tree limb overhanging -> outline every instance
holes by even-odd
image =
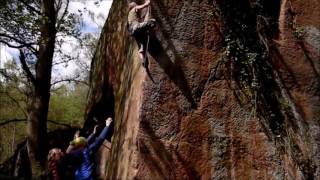
[[[20,50],[20,54],[19,59],[21,63],[22,67],[22,68],[26,74],[27,78],[35,85],[36,84],[36,80],[34,76],[31,72],[26,62],[25,57],[25,56],[22,50],[20,48],[19,52]]]
[[[80,75],[77,75],[79,76],[64,79],[58,80],[52,83],[51,82],[51,86],[53,86],[59,83],[66,82],[70,82],[68,83],[72,82],[86,84],[84,85],[89,85],[86,81],[80,80],[75,79],[80,77]]]
[[[36,9],[36,8],[32,6],[27,2],[26,2],[23,0],[17,0],[26,6],[30,11],[35,13],[39,15],[42,15],[41,11]]]
[[[18,49],[28,47],[28,48],[32,48],[34,50],[36,51],[33,51],[33,52],[37,51],[32,47],[33,46],[28,46],[31,44],[26,44],[14,45],[0,39],[0,43],[4,43],[6,45],[11,48],[14,48]]]
[[[60,29],[62,23],[64,18],[65,18],[68,13],[69,1],[70,0],[67,0],[66,5],[66,6],[62,15],[59,20],[58,18],[57,21],[57,29]],[[58,10],[57,8],[57,13],[59,11],[61,7],[61,5],[59,9]]]
[[[60,9],[62,5],[62,0],[56,0],[55,2],[55,6],[56,14],[57,14]],[[56,16],[56,17],[57,17],[58,16]]]
[[[63,48],[60,44],[56,44],[56,40],[57,32],[66,36],[70,36],[79,37],[81,33],[78,25],[78,20],[75,14],[68,12],[69,0],[14,0],[1,3],[0,10],[0,42],[12,48],[19,49],[20,53],[19,59],[26,78],[22,79],[28,83],[27,107],[28,111],[27,120],[17,119],[11,121],[27,121],[27,135],[28,139],[27,144],[30,168],[32,176],[36,177],[39,172],[45,172],[46,155],[46,150],[48,145],[47,138],[47,123],[62,124],[48,120],[49,103],[50,99],[51,82],[53,58],[56,50]],[[59,82],[68,81],[80,82],[79,80],[64,79]],[[31,59],[34,63],[35,67],[34,72],[30,65]],[[1,125],[10,122],[0,122]]]
[[[0,119],[0,127],[11,123],[18,122],[27,122],[27,119],[16,119],[6,120],[2,119],[1,121]],[[56,120],[48,120],[48,122],[56,125],[64,126],[71,129],[72,128],[73,128],[71,125],[55,121]]]
[[[28,120],[24,119],[13,119],[9,120],[5,120],[5,121],[0,123],[0,127],[10,123],[17,122],[25,122]]]
[[[6,73],[5,69],[0,69],[0,75],[1,75],[5,78],[10,80],[14,80],[13,79],[10,75]]]
[[[0,33],[0,37],[3,37],[9,39],[11,41],[15,42],[21,45],[15,45],[11,44],[7,41],[3,40],[0,39],[0,43],[1,42],[9,46],[9,47],[16,48],[21,48],[25,47],[30,49],[31,50],[35,53],[39,52],[38,51],[34,46],[33,48],[33,45],[37,45],[37,43],[33,42],[24,42],[24,41],[17,38],[9,35],[5,33]]]
[[[24,109],[23,109],[18,101],[19,100],[17,100],[13,97],[11,96],[9,92],[5,91],[4,92],[0,92],[1,93],[5,93],[3,94],[7,95],[8,98],[12,100],[23,113],[26,118],[27,116],[27,114]]]

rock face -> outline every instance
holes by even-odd
[[[152,14],[158,24],[150,39],[149,52],[150,57],[149,74],[142,66],[137,54],[137,45],[127,32],[127,0],[114,1],[100,39],[92,65],[90,90],[84,128],[91,129],[95,118],[102,122],[108,115],[115,118],[115,127],[111,150],[102,150],[102,167],[106,167],[104,179],[320,179],[320,63],[319,59],[320,35],[320,2],[316,0],[284,0],[280,2],[276,0],[232,0],[200,1],[160,0],[152,1]]]

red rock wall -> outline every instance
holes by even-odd
[[[102,34],[92,66],[91,85],[86,115],[87,119],[85,127],[89,129],[92,125],[94,116],[101,120],[110,115],[115,118],[115,131],[110,154],[107,159],[106,178],[111,179],[320,179],[320,132],[319,119],[320,115],[319,40],[319,1],[310,1],[286,0],[281,2],[271,1],[279,6],[270,9],[274,4],[263,1],[264,14],[274,20],[274,24],[269,26],[273,33],[264,33],[268,48],[260,48],[268,52],[268,56],[259,59],[259,63],[271,69],[269,83],[262,82],[264,99],[254,101],[247,96],[251,91],[242,87],[232,72],[239,67],[230,58],[226,58],[226,42],[227,30],[232,30],[227,14],[237,16],[235,10],[228,6],[229,3],[239,11],[239,15],[256,15],[253,2],[245,0],[239,1],[190,1],[166,0],[152,1],[152,15],[157,19],[158,25],[150,42],[150,63],[148,76],[137,56],[137,47],[132,38],[128,36],[126,29],[126,1],[120,0],[114,2]],[[258,17],[252,16],[248,29],[256,28]],[[253,41],[257,38],[257,46],[264,43],[259,41],[261,33],[252,34]],[[258,107],[266,107],[269,111],[264,112],[264,108]]]

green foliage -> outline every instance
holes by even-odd
[[[0,164],[4,161],[8,159],[14,152],[17,145],[18,144],[22,142],[25,138],[26,134],[25,135],[25,130],[26,122],[14,122],[16,123],[12,123],[1,126],[0,137]]]
[[[15,61],[9,61],[4,65],[6,69],[8,74],[10,75],[11,79],[10,81],[5,81],[0,79],[0,123],[8,120],[19,119],[26,119],[26,97],[21,91],[24,87],[16,88],[20,85],[21,78],[18,74],[14,72],[17,67]],[[7,158],[11,156],[15,149],[16,145],[24,139],[25,135],[25,130],[26,122],[16,122],[1,126],[0,137],[0,163],[7,159]]]
[[[304,27],[294,27],[294,33],[293,31],[294,36],[298,39],[302,39],[305,34],[305,30]]]
[[[22,82],[26,81],[19,67],[15,61],[9,61],[4,64],[5,70],[0,73],[4,73],[9,77],[7,78],[0,76],[0,123],[15,119],[26,120],[27,102],[27,95],[28,87]],[[88,87],[82,84],[78,84],[71,88],[66,85],[62,85],[59,89],[51,93],[51,100],[49,110],[49,119],[59,123],[69,124],[71,126],[76,127],[80,127],[83,121],[83,114],[85,106]],[[17,144],[19,144],[26,136],[26,121],[20,121],[18,122],[12,122],[1,126],[0,137],[0,163],[2,162],[11,156]],[[48,128],[48,132],[59,128],[63,128],[64,126],[49,123]]]
[[[235,37],[230,34],[225,37],[225,42],[226,44],[224,54],[226,58],[231,60],[234,64],[236,64],[238,69],[237,76],[241,85],[246,88],[256,89],[259,85],[259,82],[257,81],[255,72],[257,72],[255,65],[258,58],[259,58],[259,54],[251,49],[246,45],[238,38]]]
[[[4,64],[5,69],[0,73],[1,75],[2,73],[6,74],[7,78],[0,79],[0,119],[12,119],[16,118],[17,119],[26,118],[26,104],[27,98],[24,93],[26,91],[26,87],[24,84],[26,81],[18,67],[15,61],[9,61]]]
[[[289,101],[288,100],[284,98],[280,98],[279,101],[282,108],[283,109],[288,112],[290,112],[291,111],[291,107]]]
[[[53,64],[65,63],[72,60],[70,54],[66,54],[62,47],[65,37],[72,38],[79,38],[80,34],[81,17],[68,12],[68,8],[69,0],[42,1],[38,0],[2,0],[0,4],[0,43],[10,47],[20,50],[20,57],[21,64],[17,65],[14,60],[9,64],[6,65],[6,69],[0,71],[1,94],[0,95],[0,123],[6,122],[13,119],[26,120],[27,108],[29,111],[36,109],[34,98],[36,90],[49,91],[50,76],[44,72],[51,72]],[[74,126],[79,126],[82,119],[86,95],[86,87],[78,85],[71,90],[68,88],[60,88],[59,93],[52,93],[53,102],[50,103],[49,114],[49,119],[57,121],[59,123],[65,123]],[[25,128],[25,122],[13,123],[4,124],[3,127],[9,129],[0,132],[1,144],[0,156],[0,160],[7,158],[20,140],[24,138],[26,134]],[[28,132],[39,136],[37,129],[44,128],[47,126],[41,126],[41,122],[37,124],[37,120],[42,121],[46,119],[35,119],[34,121],[30,121],[31,127],[37,127],[32,129]],[[51,63],[53,59],[47,59],[51,56],[54,49],[54,56],[59,58],[58,62]],[[57,128],[62,126],[52,125],[49,122],[48,131]],[[37,110],[36,114],[45,113],[47,109]],[[47,47],[44,48],[38,47],[44,43]],[[16,127],[18,128],[16,132],[11,130]],[[51,41],[55,35],[56,42]],[[36,165],[35,161],[30,163]],[[41,100],[46,101],[46,97]]]
[[[226,65],[230,73],[230,78],[236,82],[241,92],[237,93],[239,102],[244,105],[249,104],[259,117],[260,121],[267,121],[261,123],[269,126],[265,129],[270,129],[271,133],[278,134],[282,131],[284,119],[281,104],[278,97],[281,97],[281,91],[277,83],[274,78],[272,66],[269,61],[269,39],[277,33],[278,29],[277,21],[280,4],[278,1],[264,1],[258,0],[237,2],[239,1],[226,0],[226,1],[217,2],[219,6],[218,10],[224,19],[225,25],[224,33],[225,35],[225,44],[224,59],[228,60]],[[277,9],[271,9],[267,7],[274,7]]]
[[[49,108],[49,112],[48,119],[57,121],[58,122],[62,122],[68,124],[72,126],[81,126],[83,119],[84,111],[86,102],[86,98],[88,87],[85,85],[81,84],[77,84],[73,89],[68,89],[66,85],[62,85],[58,90],[52,93]]]
[[[81,127],[83,120],[84,111],[85,107],[88,88],[86,85],[81,84],[77,84],[72,88],[65,85],[62,86],[57,90],[51,94],[51,99],[50,103],[48,119],[60,123],[67,124],[73,127]],[[18,91],[14,84],[8,84],[0,81],[0,123],[4,122],[8,120],[19,119],[26,119],[25,110],[26,112],[26,95]],[[12,155],[17,144],[19,144],[26,136],[26,120],[21,122],[12,122],[5,125],[1,126],[0,137],[0,164],[5,160]],[[65,128],[63,126],[50,123],[48,125],[48,131],[50,131],[61,128]]]
[[[26,97],[20,92],[15,88],[9,87],[3,87],[1,84],[0,86],[0,111],[1,117],[0,115],[0,120],[5,119],[21,119],[26,118],[25,116],[26,102]]]
[[[40,28],[43,23],[50,19],[42,13],[40,0],[31,0],[5,0],[0,2],[0,41],[10,47],[20,49],[22,47],[26,55],[27,62],[34,65],[36,63],[39,49],[38,46],[47,40],[46,37],[41,37],[41,33]],[[70,13],[67,10],[69,0],[56,0],[56,4],[55,9],[57,14],[56,17],[56,29],[60,37],[71,36],[77,38],[81,35],[80,31],[80,27],[81,17],[76,14]],[[62,53],[61,48],[62,42],[56,44],[55,52],[59,52],[62,58],[66,59],[65,61],[70,57]],[[57,37],[56,42],[60,41]],[[60,40],[64,38],[60,38]]]

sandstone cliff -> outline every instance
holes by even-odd
[[[273,0],[184,0],[152,0],[152,15],[159,22],[150,42],[150,76],[146,73],[137,55],[137,46],[126,30],[127,0],[115,0],[102,33],[92,65],[90,89],[84,128],[91,129],[95,118],[102,122],[107,116],[113,116],[115,120],[114,136],[110,153],[106,148],[101,154],[101,169],[106,179],[320,179],[320,63],[319,59],[320,35],[320,2],[316,0],[285,0],[281,1]]]

